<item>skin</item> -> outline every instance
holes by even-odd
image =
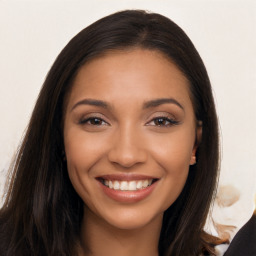
[[[67,100],[66,111],[64,119],[64,141],[69,177],[75,189],[85,204],[85,211],[81,232],[81,240],[80,255],[134,255],[158,255],[158,241],[161,228],[163,213],[176,199],[181,192],[186,181],[190,165],[195,163],[195,155],[202,128],[197,127],[189,90],[189,83],[185,77],[174,64],[158,52],[141,49],[133,49],[128,51],[114,51],[92,60],[83,66],[79,71]],[[154,177],[158,179],[152,192],[145,198],[136,202],[119,202],[107,196],[100,187],[97,177],[112,174],[140,174]],[[84,101],[86,99],[104,101],[108,106],[96,106]],[[165,98],[172,99],[172,101],[150,106],[149,101]]]

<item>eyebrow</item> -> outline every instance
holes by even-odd
[[[143,106],[144,109],[154,107],[156,107],[163,104],[174,104],[176,105],[183,110],[184,110],[184,107],[176,100],[172,98],[159,98],[161,99],[157,99],[145,102]]]
[[[72,107],[71,111],[77,107],[77,106],[82,105],[88,105],[100,107],[105,108],[109,108],[109,106],[107,102],[101,100],[91,99],[84,99],[78,102]]]
[[[145,109],[159,106],[163,104],[174,104],[176,105],[183,110],[184,110],[183,106],[176,100],[172,98],[158,98],[160,99],[156,99],[148,101],[143,104],[143,109]],[[88,105],[100,107],[105,108],[105,109],[110,108],[109,104],[106,102],[101,100],[91,99],[83,99],[75,104],[72,108],[71,111],[80,105]]]

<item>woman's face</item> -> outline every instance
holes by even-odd
[[[189,85],[187,80],[175,65],[158,52],[139,49],[134,49],[129,51],[115,51],[93,60],[83,66],[80,70],[75,80],[67,102],[64,124],[64,139],[69,177],[75,189],[93,216],[115,227],[126,229],[132,229],[142,227],[157,219],[161,219],[165,210],[174,202],[181,192],[188,176],[189,165],[194,163],[194,157],[196,149],[196,137],[200,134],[200,130],[196,126],[195,117],[189,93]]]

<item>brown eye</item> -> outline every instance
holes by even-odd
[[[83,120],[80,121],[80,124],[86,124],[96,126],[100,126],[108,124],[103,120],[103,119],[95,117],[93,117]]]
[[[166,119],[168,118],[158,118],[154,119],[154,121],[155,125],[160,126],[165,126],[170,124],[170,122]]]
[[[167,117],[157,117],[153,119],[146,125],[154,126],[163,127],[167,127],[178,124],[178,121],[171,119]]]
[[[102,125],[103,121],[102,119],[96,118],[90,118],[92,119],[88,120],[88,124],[89,123],[92,125],[98,125],[96,126]]]

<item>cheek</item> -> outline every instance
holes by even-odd
[[[71,182],[78,194],[82,197],[84,201],[88,200],[85,198],[90,198],[90,193],[91,181],[94,179],[93,174],[90,170],[95,165],[102,154],[104,149],[101,144],[101,142],[96,140],[90,136],[86,136],[86,134],[83,130],[70,127],[70,129],[66,129],[64,135],[64,141],[68,172]]]
[[[154,156],[154,159],[161,168],[163,176],[163,180],[161,186],[162,191],[160,192],[164,195],[161,202],[161,209],[164,211],[175,201],[180,194],[186,182],[189,171],[190,161],[191,156],[194,144],[194,135],[189,132],[174,133],[167,138],[160,140],[156,144],[155,142],[154,152],[152,152],[152,156]]]
[[[189,129],[183,128],[185,129],[180,129],[173,133],[168,136],[164,136],[156,141],[152,142],[155,146],[151,148],[155,151],[151,154],[155,156],[155,160],[159,163],[158,164],[163,166],[165,170],[172,172],[179,172],[183,170],[187,170],[189,166],[192,153],[194,147],[195,135],[193,129]]]
[[[75,167],[79,171],[89,172],[90,168],[96,163],[101,156],[105,150],[103,139],[101,140],[97,139],[97,134],[92,136],[88,136],[84,131],[76,129],[72,130],[67,131],[65,135],[65,151],[67,159],[68,169],[71,170]]]

